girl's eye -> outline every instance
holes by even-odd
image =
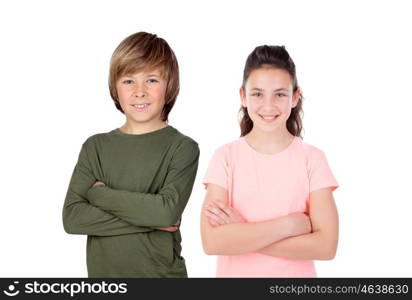
[[[159,81],[155,79],[148,79],[148,82],[151,83],[156,83]]]
[[[128,80],[124,80],[123,83],[126,84],[131,84],[134,82],[132,80],[126,79]]]

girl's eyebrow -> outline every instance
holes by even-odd
[[[280,91],[284,91],[288,92],[289,90],[286,88],[279,88],[273,91],[275,92]],[[263,91],[263,89],[259,88],[252,88],[251,91]]]

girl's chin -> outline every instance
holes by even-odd
[[[264,119],[258,116],[257,118],[252,119],[253,123],[254,124],[259,127],[260,127],[265,130],[272,130],[278,128],[281,124],[279,117],[277,117],[273,119]],[[286,127],[286,124],[285,125]]]
[[[254,124],[253,128],[261,132],[268,133],[273,133],[277,132],[283,128],[281,123],[276,122],[272,123],[258,122],[254,122]],[[284,124],[285,129],[287,130],[286,128],[286,124]]]

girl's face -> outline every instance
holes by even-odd
[[[269,67],[262,67],[251,72],[246,82],[245,87],[240,89],[241,105],[247,108],[248,113],[253,123],[253,130],[260,130],[266,132],[272,132],[282,130],[286,130],[286,122],[291,114],[291,109],[297,105],[299,99],[300,93],[299,89],[293,94],[293,83],[291,77],[287,71],[281,69],[277,69]]]

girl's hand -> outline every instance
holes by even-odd
[[[213,201],[213,203],[205,205],[203,212],[208,218],[209,223],[214,227],[226,224],[235,223],[242,223],[247,221],[243,218],[237,210],[219,201]]]
[[[178,220],[174,225],[169,227],[165,227],[155,228],[155,229],[168,232],[173,232],[177,231],[180,225],[180,220]]]
[[[294,213],[284,217],[288,224],[288,227],[290,231],[290,235],[292,236],[296,236],[304,234],[311,233],[312,231],[312,227],[311,222],[309,216],[303,213]]]

